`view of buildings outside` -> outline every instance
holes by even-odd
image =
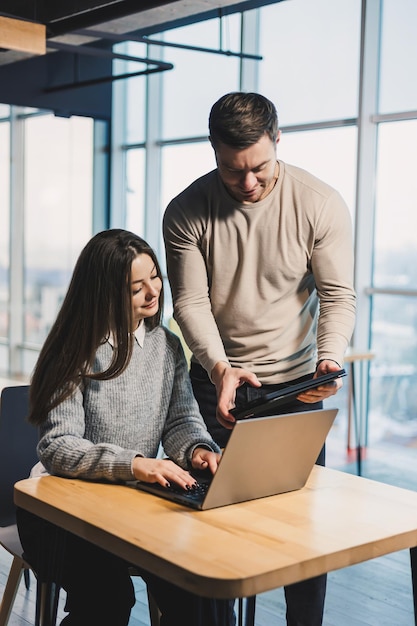
[[[371,346],[376,355],[371,368],[370,391],[370,402],[372,426],[375,437],[379,431],[385,437],[401,442],[414,442],[417,437],[417,253],[415,234],[417,227],[417,178],[415,174],[416,160],[417,120],[394,122],[380,126],[378,141],[377,195],[376,204],[373,288],[383,290],[394,290],[394,293],[375,293],[372,299],[372,325]],[[415,57],[417,65],[417,49]],[[417,108],[417,96],[415,102]]]
[[[9,124],[0,124],[0,188],[2,192],[0,195],[0,337],[6,338],[8,334],[8,305],[9,283],[8,271],[9,267],[9,196]],[[2,107],[0,104],[0,116],[3,114],[8,115],[8,107]],[[0,356],[1,354],[1,345],[0,347]]]
[[[25,110],[24,128],[25,148],[18,176],[22,201],[16,198],[14,208],[17,214],[23,214],[24,240],[22,255],[17,261],[20,269],[15,276],[14,285],[21,284],[21,293],[10,303],[9,258],[9,225],[8,196],[3,191],[9,190],[9,152],[4,150],[8,143],[5,138],[9,128],[9,123],[0,123],[0,166],[1,204],[0,231],[0,369],[7,372],[9,356],[7,346],[9,326],[19,310],[20,320],[19,328],[13,330],[20,346],[27,345],[35,348],[23,352],[22,369],[24,374],[29,374],[34,364],[38,352],[55,318],[68,284],[74,264],[82,247],[92,235],[93,125],[92,119],[72,117],[68,120],[49,115],[28,115]]]
[[[50,116],[36,116],[26,120],[25,133],[25,196],[24,297],[25,315],[24,340],[29,343],[41,343],[49,330],[66,290],[72,270],[79,253],[92,234],[92,188],[93,146],[92,137],[93,123],[90,119],[73,117],[69,120]]]

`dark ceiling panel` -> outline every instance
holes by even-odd
[[[111,32],[133,32],[142,27],[152,32],[161,28],[171,28],[214,17],[256,8],[283,0],[197,0],[193,1],[183,0],[0,0],[0,15],[38,22],[47,26],[47,39],[63,36],[72,32],[93,27],[99,24],[101,31],[108,25]],[[125,27],[131,24],[131,28]]]
[[[86,46],[112,48],[112,36],[124,36],[127,41],[130,34],[146,35],[183,25],[256,8],[283,0],[0,0],[0,15],[44,23],[47,27],[47,53],[39,57],[19,50],[0,50],[0,103],[51,109],[62,115],[77,114],[109,119],[111,108],[111,83],[102,84],[103,77],[111,81],[111,66],[83,54]],[[70,83],[74,83],[73,75],[79,71],[79,66],[86,71],[85,79],[74,81],[78,84],[87,82],[89,86],[66,88]],[[96,28],[97,36],[86,37],[78,35],[78,31]],[[61,53],[55,50],[61,45]],[[63,46],[67,46],[65,53]]]
[[[47,26],[47,37],[53,37],[82,28],[87,28],[96,24],[123,17],[142,11],[169,4],[176,0],[139,0],[67,0],[63,1],[51,0],[0,0],[0,14],[22,19],[39,22]]]
[[[71,31],[131,15],[138,12],[138,5],[140,4],[140,11],[143,11],[175,2],[175,0],[140,0],[140,3],[136,0],[119,0],[104,2],[99,2],[96,0],[75,0],[63,2],[59,11],[56,0],[48,0],[44,3],[48,5],[47,10],[47,22],[48,36],[57,36]]]
[[[1,0],[0,5],[0,13],[10,16],[19,17],[32,20],[37,20],[36,11],[36,2],[29,0]]]
[[[49,110],[53,111],[58,115],[68,117],[72,115],[86,116],[104,120],[110,120],[112,100],[112,82],[100,83],[90,87],[79,87],[75,84],[74,88],[68,90],[53,92],[52,88],[78,80],[79,82],[88,80],[92,83],[98,79],[107,76],[111,76],[112,70],[112,62],[110,58],[90,57],[84,56],[75,63],[75,55],[59,52],[51,54],[37,56],[15,63],[10,63],[0,66],[0,103]],[[73,76],[76,67],[77,76]]]

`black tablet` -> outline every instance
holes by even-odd
[[[276,407],[286,404],[296,398],[300,393],[331,382],[338,378],[346,375],[346,372],[343,368],[296,384],[287,386],[249,402],[243,406],[231,409],[230,413],[238,420],[251,417],[257,417],[263,415]]]

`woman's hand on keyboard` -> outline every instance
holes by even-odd
[[[147,458],[138,456],[133,459],[132,468],[135,478],[140,481],[152,483],[158,483],[165,487],[169,487],[171,483],[175,483],[184,489],[189,489],[196,485],[196,480],[185,470],[172,461],[167,459],[161,459]]]

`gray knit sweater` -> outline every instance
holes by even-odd
[[[184,354],[179,339],[164,327],[158,327],[151,331],[146,331],[143,348],[135,342],[132,358],[126,370],[117,378],[106,381],[90,381],[52,411],[41,428],[41,437],[38,446],[39,459],[50,474],[94,480],[125,481],[134,479],[131,469],[132,461],[135,456],[156,457],[161,442],[166,454],[185,469],[195,448],[199,443],[217,452],[218,448],[211,438],[206,428],[193,395]],[[93,371],[102,371],[110,363],[113,347],[106,341],[97,352]]]

